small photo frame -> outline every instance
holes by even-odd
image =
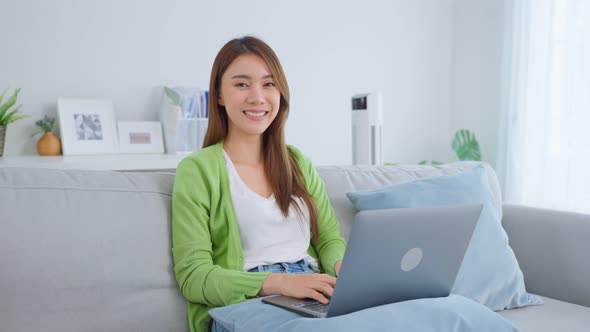
[[[114,108],[112,101],[108,100],[81,99],[59,98],[57,103],[58,109],[58,115],[63,154],[69,155],[117,154],[117,145],[115,121]]]
[[[122,153],[164,153],[164,145],[162,135],[162,129],[160,121],[150,121],[130,122],[118,121],[119,151]]]

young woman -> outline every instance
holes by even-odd
[[[209,125],[202,149],[183,160],[177,168],[172,201],[172,219],[174,270],[182,293],[189,303],[188,312],[191,331],[208,331],[211,327],[208,311],[214,307],[228,305],[259,296],[279,294],[300,298],[311,298],[326,304],[332,294],[345,250],[345,242],[340,235],[339,227],[322,182],[311,163],[299,150],[285,144],[284,129],[289,110],[289,90],[284,72],[274,51],[261,40],[249,36],[229,41],[219,52],[214,62],[210,80]]]

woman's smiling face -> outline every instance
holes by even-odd
[[[280,102],[280,90],[276,87],[272,75],[263,59],[255,55],[247,54],[238,57],[230,64],[221,79],[220,96],[218,103],[226,108],[228,119],[228,134],[239,137],[261,135],[270,125],[278,113]]]

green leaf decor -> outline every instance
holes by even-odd
[[[453,150],[455,151],[459,159],[463,161],[481,161],[481,154],[479,145],[473,133],[466,129],[462,129],[456,132],[452,145]]]

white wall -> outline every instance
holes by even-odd
[[[290,82],[292,111],[287,128],[287,141],[302,149],[318,165],[351,163],[350,96],[356,93],[377,90],[383,93],[384,119],[384,161],[413,163],[423,159],[449,160],[452,156],[450,145],[451,67],[452,34],[459,26],[453,24],[453,0],[379,1],[191,1],[187,0],[155,1],[26,0],[2,1],[0,25],[0,87],[22,87],[20,102],[30,118],[11,124],[8,128],[6,155],[35,154],[34,121],[46,114],[55,114],[57,97],[109,98],[113,100],[119,120],[156,120],[161,85],[181,85],[207,87],[212,61],[219,48],[231,38],[245,34],[254,34],[267,41],[280,57]],[[463,118],[464,110],[453,113],[453,119]],[[456,99],[454,104],[466,109],[467,103]]]
[[[482,153],[482,159],[495,166],[497,158],[499,124],[502,104],[501,95],[504,16],[504,0],[455,0],[454,10],[452,72],[451,127],[452,133],[461,128],[466,128],[474,132],[479,143]]]

